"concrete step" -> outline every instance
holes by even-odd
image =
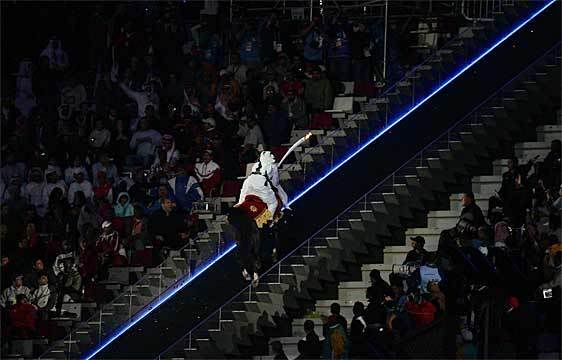
[[[323,324],[322,320],[318,315],[317,317],[303,318],[298,318],[293,320],[292,325],[293,336],[299,337],[301,338],[305,336],[306,335],[304,331],[304,323],[306,320],[310,320],[315,324],[315,328],[314,329],[317,334],[321,335],[322,333],[322,328]]]
[[[537,140],[541,142],[550,142],[553,140],[560,140],[562,137],[562,125],[544,125],[546,126],[541,126],[537,127]]]
[[[550,142],[523,142],[515,144],[514,149],[515,154],[519,159],[521,164],[525,163],[539,155],[539,161],[546,157],[550,150]]]
[[[316,303],[316,312],[319,314],[329,316],[330,314],[330,307],[332,303],[337,302],[340,306],[341,311],[340,313],[347,321],[349,325],[353,317],[353,306],[356,301],[362,301],[366,307],[367,303],[364,295],[363,298],[359,298],[354,300],[318,300]]]
[[[298,342],[306,336],[303,333],[303,336],[281,337],[271,338],[269,342],[270,346],[269,348],[270,354],[272,353],[271,344],[272,342],[277,341],[281,342],[284,351],[288,359],[290,360],[294,359],[299,356],[298,347]],[[321,341],[325,338],[322,335],[322,330],[320,326],[319,328],[315,330],[319,337]],[[268,357],[263,357],[260,359],[268,359],[273,357],[266,356]]]
[[[477,205],[481,207],[483,213],[487,213],[487,208],[488,202],[490,195],[483,193],[475,192],[475,201]],[[458,193],[459,194],[454,194],[450,196],[450,207],[451,211],[456,211],[459,216],[462,210],[461,199],[462,194]],[[501,186],[501,181],[498,187],[498,191]]]
[[[428,222],[428,228],[432,228],[447,229],[455,226],[458,221],[458,217],[459,215],[458,211],[450,210],[440,210],[438,211],[430,211],[427,216]]]
[[[476,194],[481,198],[488,198],[496,194],[496,191],[499,191],[501,187],[501,182],[502,178],[500,173],[499,175],[493,174],[495,175],[480,176],[476,176],[472,178],[472,191]],[[505,164],[505,171],[503,169],[503,162],[502,165],[502,173],[506,171],[507,171],[507,161]]]

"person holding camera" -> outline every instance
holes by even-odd
[[[55,307],[57,316],[61,316],[63,302],[76,301],[81,297],[82,278],[74,262],[74,257],[72,252],[61,254],[57,256],[53,265],[53,272],[56,278],[57,288],[58,289],[57,300]]]
[[[486,226],[485,218],[480,207],[476,204],[474,194],[471,190],[462,194],[461,200],[461,204],[463,208],[460,215],[456,226],[456,230],[460,233],[470,237],[475,237],[477,233],[480,226]]]

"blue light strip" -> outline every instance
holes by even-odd
[[[179,291],[189,284],[201,274],[214,265],[218,261],[228,254],[236,247],[236,243],[233,243],[224,251],[204,265],[199,267],[193,275],[182,283],[172,288],[172,290],[162,296],[155,303],[147,305],[147,307],[135,315],[134,315],[132,320],[120,329],[114,332],[110,337],[106,339],[88,355],[83,358],[89,360],[110,344],[128,330],[165,302]]]
[[[410,114],[450,83],[457,78],[519,30],[529,22],[557,1],[558,0],[551,0],[545,5],[489,48],[470,63],[463,68],[418,103],[401,115],[389,125],[348,156],[300,193],[289,202],[289,206],[299,199],[314,187],[356,155]],[[234,243],[222,253],[197,270],[195,274],[180,285],[161,298],[152,306],[135,315],[133,320],[102,343],[87,356],[83,358],[89,360],[110,344],[129,329],[178,292],[190,283],[201,274],[233,250],[237,245]]]
[[[446,86],[457,78],[488,54],[537,16],[558,0],[551,0],[540,9],[498,41],[488,49],[467,65],[423,99],[400,116],[389,125],[369,140],[331,169],[296,196],[289,202],[289,206],[299,199],[314,187],[337,170],[353,157],[380,137],[385,133],[410,114],[432,97]]]

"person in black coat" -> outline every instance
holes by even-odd
[[[180,248],[186,235],[186,226],[183,217],[174,210],[175,204],[169,199],[165,199],[162,204],[162,208],[154,212],[149,218],[148,230],[156,238],[161,237],[163,246],[174,248]]]
[[[429,254],[424,248],[425,243],[425,239],[421,236],[411,237],[411,245],[413,249],[409,251],[403,264],[416,263],[424,264],[429,258]]]

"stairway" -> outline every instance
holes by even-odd
[[[220,312],[163,354],[164,358],[188,358],[193,359],[247,356],[268,356],[270,340],[280,339],[292,349],[288,352],[293,358],[296,339],[302,336],[302,323],[309,314],[319,324],[318,312],[326,314],[332,301],[338,301],[342,306],[342,314],[350,320],[352,301],[363,300],[369,270],[377,268],[388,274],[394,263],[401,263],[407,250],[406,238],[415,234],[426,235],[426,248],[435,249],[439,231],[455,224],[459,209],[458,193],[471,185],[481,204],[497,189],[505,159],[515,155],[522,159],[539,154],[544,156],[549,139],[560,137],[561,121],[554,125],[554,110],[560,105],[560,57],[550,57],[546,63],[539,63],[475,111],[473,116],[458,125],[398,171],[392,179],[372,192],[294,253],[276,269],[264,277],[257,289],[248,289],[233,302],[224,306]]]
[[[406,74],[404,78],[378,98],[360,102],[361,113],[355,114],[334,112],[333,117],[338,119],[342,127],[333,131],[311,130],[316,138],[317,145],[304,148],[297,148],[295,155],[296,163],[284,164],[280,172],[280,177],[287,192],[292,195],[323,173],[352,148],[356,147],[371,134],[385,127],[390,119],[412,103],[426,94],[448,76],[465,60],[474,56],[480,48],[496,37],[514,21],[529,11],[522,1],[504,14],[497,14],[497,23],[473,24],[460,28],[458,37],[448,43],[427,59],[423,64],[416,66]],[[147,269],[143,277],[138,283],[121,288],[121,293],[111,303],[107,304],[90,319],[76,324],[76,334],[54,343],[52,348],[53,356],[66,356],[68,352],[79,354],[99,342],[177,281],[190,275],[192,269],[200,265],[215,254],[220,242],[225,221],[224,216],[211,217],[206,221],[209,231],[200,234],[196,247],[188,246],[178,251],[172,251],[162,264],[155,268]],[[291,139],[291,143],[302,137],[308,130],[293,130]],[[335,103],[350,97],[335,98]]]

